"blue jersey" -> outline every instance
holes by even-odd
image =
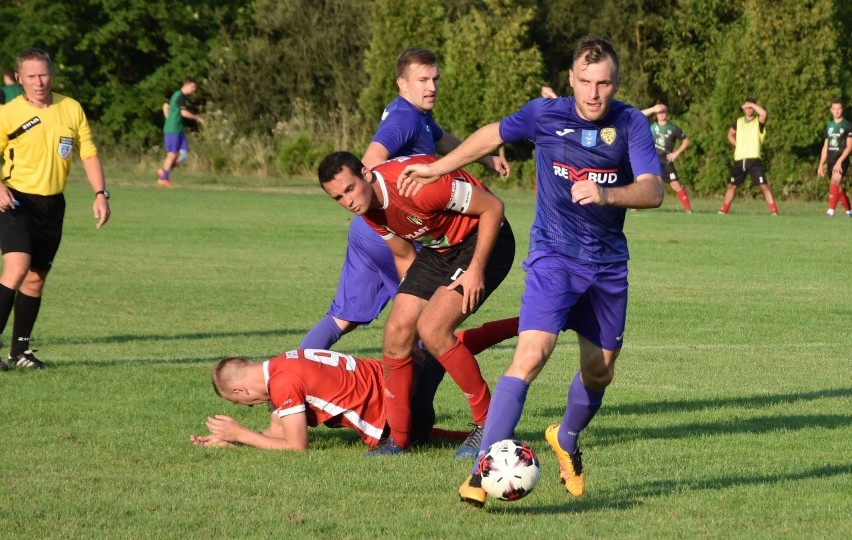
[[[436,155],[435,143],[443,137],[443,131],[433,119],[430,112],[422,112],[402,97],[400,95],[386,106],[379,125],[372,141],[380,143],[388,150],[390,157],[396,157],[420,154]]]
[[[518,111],[502,119],[498,130],[503,142],[516,142],[527,138],[535,144],[538,195],[534,220],[530,233],[530,251],[548,250],[581,260],[602,263],[625,261],[630,257],[623,229],[626,209],[612,206],[580,205],[571,201],[571,186],[575,181],[591,180],[605,187],[618,187],[633,183],[637,175],[648,174],[661,175],[660,165],[646,118],[636,109],[618,101],[613,101],[609,112],[601,121],[591,122],[580,117],[575,110],[574,96],[554,99],[541,98],[530,101]]]

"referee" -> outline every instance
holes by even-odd
[[[4,330],[13,309],[15,313],[12,340],[7,362],[12,366],[37,369],[45,367],[30,348],[30,337],[38,315],[44,283],[60,244],[65,208],[64,192],[74,150],[78,151],[88,180],[94,192],[93,212],[98,230],[108,221],[110,212],[102,165],[83,109],[77,101],[51,91],[53,71],[50,56],[44,50],[29,48],[17,55],[17,77],[24,93],[0,108],[0,146],[5,160],[0,187],[0,247],[4,266],[0,275],[0,332]],[[0,370],[6,370],[8,365],[0,360]]]

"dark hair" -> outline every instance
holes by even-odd
[[[576,48],[573,55],[573,63],[583,60],[586,65],[599,63],[603,61],[608,57],[612,60],[615,69],[613,75],[614,79],[618,79],[620,66],[618,56],[612,44],[608,39],[601,37],[586,37],[581,39]]]
[[[5,69],[2,76],[7,77],[13,80],[15,79],[15,71],[11,69]]]
[[[185,85],[190,83],[197,84],[197,82],[195,78],[191,77],[187,77],[183,79],[182,84]]]
[[[396,61],[395,73],[397,79],[404,77],[409,66],[413,64],[418,64],[428,66],[437,65],[438,63],[436,54],[431,50],[420,48],[409,48],[401,52]]]
[[[37,48],[29,48],[24,50],[17,55],[17,63],[19,70],[22,63],[26,61],[36,60],[37,61],[44,61],[52,72],[53,66],[52,61],[48,53],[41,49]]]
[[[747,96],[745,100],[746,102],[757,103],[757,101],[755,97],[753,96]]]
[[[831,101],[831,103],[832,105],[837,104],[844,105],[844,101],[840,98],[836,98]]]
[[[320,184],[322,185],[330,181],[346,167],[359,177],[363,178],[361,171],[364,167],[363,163],[352,153],[345,151],[339,151],[330,154],[323,159],[318,168],[318,176]]]

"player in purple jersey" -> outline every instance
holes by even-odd
[[[416,154],[445,154],[458,146],[461,142],[457,137],[443,131],[432,118],[431,112],[435,105],[439,76],[438,62],[435,53],[427,49],[408,48],[399,55],[395,66],[399,96],[387,105],[377,130],[361,161],[369,169],[391,158]],[[335,297],[325,317],[316,323],[303,339],[300,348],[328,349],[346,333],[377,318],[384,307],[396,293],[399,281],[393,257],[384,240],[368,226],[360,216],[356,216],[350,225],[347,250]],[[505,176],[509,173],[508,163],[501,156],[485,156],[479,162]]]
[[[433,164],[408,167],[402,174],[400,189],[406,193],[416,190],[412,181],[427,183],[437,175],[462,166],[508,142],[530,139],[536,146],[538,198],[530,238],[530,253],[524,264],[527,275],[520,313],[520,335],[513,361],[495,386],[480,449],[480,457],[492,442],[511,437],[523,411],[529,385],[540,372],[554,350],[559,332],[570,328],[579,335],[580,369],[569,386],[566,409],[561,424],[549,425],[544,436],[559,458],[561,479],[569,493],[577,497],[584,493],[584,475],[577,437],[600,408],[605,389],[612,381],[615,362],[624,338],[627,298],[627,243],[623,231],[626,208],[655,208],[663,202],[663,188],[660,165],[645,117],[636,109],[613,99],[620,83],[618,57],[611,44],[603,38],[586,38],[575,49],[568,82],[575,92],[573,97],[532,100],[516,112],[473,133],[458,149]],[[485,501],[477,459],[471,474],[458,490],[462,500],[480,507]]]

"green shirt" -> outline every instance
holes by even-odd
[[[3,85],[3,91],[5,99],[5,103],[9,103],[13,99],[18,96],[23,94],[23,90],[21,86],[17,84],[13,84],[9,85]]]
[[[829,121],[826,126],[825,133],[825,138],[828,142],[828,149],[829,155],[840,156],[845,149],[849,137],[852,137],[852,124],[844,118],[839,122]]]
[[[172,94],[169,103],[169,113],[164,123],[163,132],[167,134],[179,134],[183,133],[184,121],[181,111],[187,108],[186,96],[179,89]]]
[[[679,127],[669,122],[662,126],[655,121],[651,126],[652,135],[654,140],[657,153],[664,156],[674,150],[676,140],[683,140],[687,137]]]

